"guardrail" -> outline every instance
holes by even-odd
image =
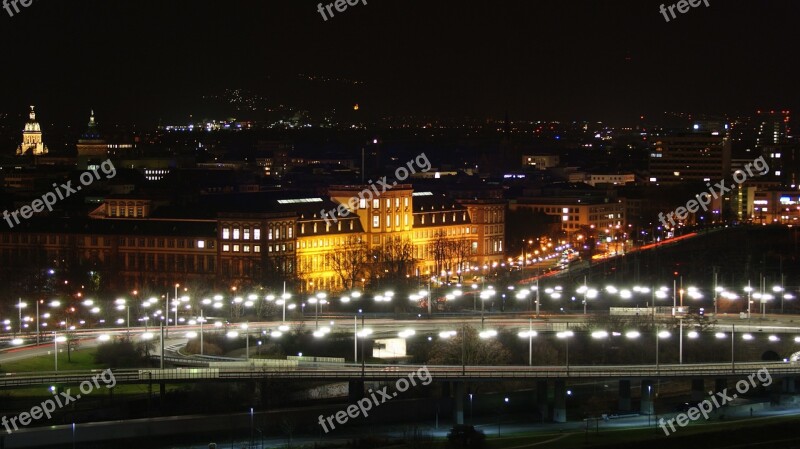
[[[582,379],[626,378],[733,377],[745,376],[765,367],[773,376],[790,375],[795,376],[800,375],[800,364],[779,362],[763,363],[726,364],[665,365],[593,366],[547,366],[537,367],[503,366],[426,366],[433,379],[463,380],[476,379],[484,380],[569,378]],[[408,365],[367,365],[347,364],[342,366],[317,368],[299,367],[284,369],[267,366],[257,366],[222,368],[189,368],[118,370],[113,372],[117,383],[182,382],[237,380],[277,379],[292,380],[389,380],[398,379],[425,367]],[[76,385],[102,371],[98,370],[39,373],[9,373],[0,378],[0,388],[11,388],[41,385]]]

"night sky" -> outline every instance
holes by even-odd
[[[15,113],[32,103],[49,112],[51,120],[70,118],[82,124],[89,108],[95,107],[107,122],[144,124],[187,117],[200,96],[230,88],[248,88],[287,101],[347,107],[358,101],[366,113],[375,117],[400,114],[502,118],[506,111],[518,119],[634,120],[638,116],[670,111],[746,113],[759,108],[797,108],[800,97],[797,79],[800,3],[795,0],[710,0],[710,6],[694,8],[667,23],[659,11],[660,0],[511,1],[369,0],[323,21],[315,1],[299,0],[223,1],[36,0],[12,18],[0,8],[0,35],[3,60],[0,112]],[[298,73],[363,81],[360,86],[331,81],[311,88],[297,78]]]

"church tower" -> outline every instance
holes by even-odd
[[[29,120],[27,122],[23,131],[23,138],[22,142],[18,147],[16,155],[21,156],[28,155],[39,156],[44,155],[48,153],[48,149],[43,142],[42,137],[42,132],[39,124],[36,120],[36,116],[34,106],[30,106]]]
[[[93,109],[90,116],[87,130],[80,138],[77,143],[78,163],[78,168],[85,168],[91,165],[100,163],[108,157],[108,143],[100,136],[95,118]]]

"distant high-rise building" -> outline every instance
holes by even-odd
[[[48,149],[43,142],[41,128],[39,124],[36,120],[36,116],[34,106],[30,106],[29,119],[24,128],[22,142],[18,147],[16,154],[19,156],[29,155],[38,156],[48,154]]]
[[[757,128],[756,148],[760,148],[767,145],[778,145],[786,143],[788,138],[791,134],[791,130],[789,126],[790,120],[790,111],[786,110],[777,111],[772,110],[770,111],[757,111],[756,122]]]
[[[730,140],[724,136],[695,133],[693,134],[660,137],[655,143],[650,155],[650,172],[649,179],[651,183],[664,184],[670,184],[694,181],[698,182],[722,179],[730,173],[731,149]]]

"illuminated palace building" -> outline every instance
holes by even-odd
[[[296,281],[298,289],[335,291],[356,287],[384,277],[402,278],[465,275],[474,268],[503,261],[506,202],[493,200],[454,201],[443,195],[429,192],[414,192],[411,185],[399,185],[377,197],[350,201],[368,186],[333,186],[325,198],[282,192],[201,196],[195,207],[178,207],[167,202],[128,194],[108,196],[89,216],[55,220],[51,217],[34,217],[11,229],[0,230],[0,266],[69,269],[71,264],[100,273],[107,288],[128,289],[166,286],[176,283],[201,282],[216,288],[259,285],[279,285],[282,280]]]

